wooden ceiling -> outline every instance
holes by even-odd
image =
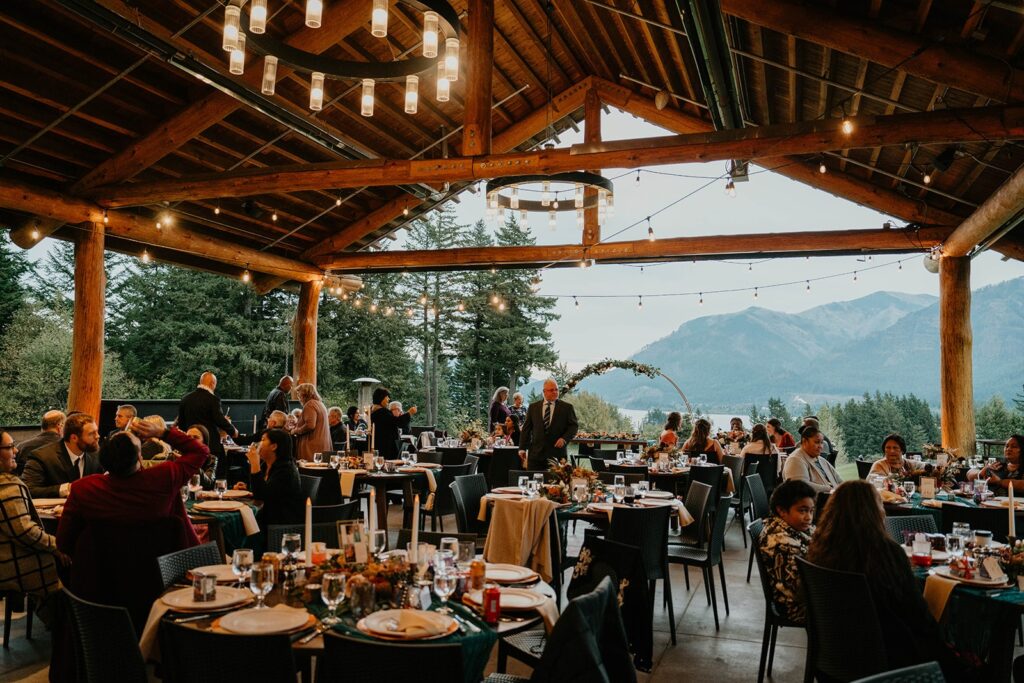
[[[307,77],[282,71],[268,112],[197,79],[204,69],[227,74],[226,53],[220,49],[223,5],[213,0],[40,0],[0,4],[0,182],[18,186],[20,197],[0,198],[0,226],[73,236],[75,228],[39,209],[46,194],[26,202],[26,187],[91,204],[96,188],[192,178],[206,174],[365,159],[434,159],[461,154],[466,77],[465,39],[461,74],[448,103],[435,102],[432,78],[421,79],[419,113],[405,115],[403,84],[378,83],[374,116],[361,117],[356,82],[328,81],[324,111],[309,112]],[[763,126],[853,116],[879,116],[1018,103],[1024,98],[1020,53],[1024,37],[1024,11],[1002,2],[907,0],[826,1],[690,0],[721,13],[730,58],[720,65],[737,86],[735,109],[745,126]],[[713,128],[697,59],[710,59],[692,47],[676,2],[652,0],[554,0],[549,15],[545,0],[494,0],[493,152],[528,150],[582,120],[585,88],[598,88],[605,103],[645,117],[679,134]],[[171,209],[175,231],[275,257],[316,271],[312,256],[336,256],[366,248],[407,221],[471,185],[462,181],[272,192],[227,198],[177,199],[168,206],[152,202],[110,211],[118,226],[131,225],[111,234],[109,246],[138,254],[153,233],[142,225]],[[963,144],[900,144],[790,155],[779,169],[781,173],[908,220],[951,226],[970,214],[1024,163],[1020,144],[979,136]],[[370,0],[327,0],[323,29],[305,28],[301,0],[270,0],[269,32],[297,47],[342,59],[387,61],[419,48],[421,15],[400,2],[392,3],[387,39],[369,35]],[[234,274],[245,259],[178,239],[157,253],[168,261]],[[244,76],[232,79],[258,94],[261,60],[250,54]],[[1024,256],[1024,239],[1019,228],[996,244],[1004,252]],[[659,89],[676,95],[663,110],[651,103]],[[466,28],[467,0],[452,0]],[[275,282],[287,279],[288,266],[280,267]],[[829,173],[816,172],[823,160]]]

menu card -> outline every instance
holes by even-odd
[[[936,492],[936,479],[932,477],[922,477],[920,480],[920,486],[919,488],[922,499],[934,499]]]

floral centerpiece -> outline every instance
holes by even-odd
[[[944,459],[945,465],[928,463],[924,467],[924,471],[921,476],[930,477],[935,477],[940,488],[948,492],[957,487],[959,481],[963,479],[968,468],[966,459],[960,456],[956,448],[945,448],[940,445],[932,444],[924,444],[922,450],[924,458],[938,462]]]
[[[568,503],[571,497],[573,484],[580,481],[586,484],[590,496],[603,487],[595,471],[574,466],[565,460],[558,460],[550,459],[549,463],[548,474],[552,476],[547,478],[556,480],[543,486],[542,494],[549,499],[559,503]]]
[[[578,432],[575,437],[578,440],[584,441],[593,439],[594,440],[642,440],[640,435],[636,433],[622,432],[614,432],[601,431],[597,432]]]
[[[399,598],[402,587],[408,584],[410,573],[410,564],[400,559],[390,558],[383,562],[372,560],[365,563],[345,563],[343,554],[337,554],[307,570],[307,584],[319,584],[323,574],[330,572],[343,574],[350,579],[358,575],[370,582],[374,587],[377,603],[395,603]],[[304,586],[298,589],[303,591],[302,599],[307,602],[312,598]]]
[[[1012,546],[1008,545],[1000,548],[1000,562],[1003,569],[1012,582],[1016,582],[1018,576],[1024,575],[1024,540],[1015,540]]]
[[[488,438],[488,434],[481,422],[477,420],[473,420],[463,427],[460,433],[460,440],[463,444],[478,445]]]
[[[716,439],[727,451],[729,445],[734,443],[741,449],[750,441],[751,435],[747,432],[743,430],[739,436],[733,436],[732,431],[718,431],[716,435]]]

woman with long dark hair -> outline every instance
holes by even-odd
[[[755,424],[752,429],[751,434],[751,439],[743,448],[740,454],[741,456],[754,455],[768,455],[777,451],[768,434],[764,424]]]
[[[724,451],[719,443],[715,440],[710,438],[711,428],[711,423],[706,419],[700,418],[695,421],[690,438],[682,445],[683,452],[690,453],[703,454],[714,460],[717,464],[721,464],[724,457]]]
[[[793,448],[797,445],[792,435],[784,429],[781,422],[778,418],[772,417],[766,421],[765,426],[769,436],[774,444],[780,449],[787,448]]]
[[[660,438],[660,445],[667,448],[675,448],[678,443],[678,431],[681,425],[682,419],[681,412],[675,411],[669,413]]]

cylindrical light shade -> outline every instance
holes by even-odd
[[[557,225],[557,215],[555,211],[549,211],[548,218],[548,223],[549,227],[552,231],[556,229]]]
[[[229,52],[235,49],[240,29],[240,7],[228,4],[225,8],[225,18],[223,32],[223,40],[222,44],[223,50]]]
[[[311,76],[310,101],[309,106],[311,110],[316,111],[322,110],[324,94],[324,74],[321,72],[313,72]]]
[[[436,98],[438,102],[448,102],[450,97],[450,83],[445,72],[443,61],[438,61],[438,76],[436,92]]]
[[[239,32],[236,43],[236,47],[230,52],[229,67],[229,72],[234,75],[242,75],[244,71],[245,49],[245,33]]]
[[[272,55],[266,55],[264,61],[264,66],[261,92],[265,95],[271,96],[275,95],[276,78],[278,62],[278,58]]]
[[[528,213],[525,209],[520,211],[520,221],[523,227],[527,227],[529,223]]]
[[[575,192],[574,207],[577,209],[582,209],[584,202],[584,190],[581,185],[577,185]]]
[[[510,195],[510,209],[519,209],[519,203],[518,188],[512,187]]]
[[[305,25],[311,28],[318,28],[321,26],[323,10],[323,0],[306,0]]]
[[[365,117],[372,117],[374,108],[374,99],[375,81],[372,79],[362,79],[362,85],[361,108],[361,115]]]
[[[249,29],[250,33],[257,34],[261,34],[265,33],[267,14],[267,0],[251,0]]]
[[[386,37],[387,33],[388,15],[388,0],[373,0],[372,12],[371,33],[374,37]]]
[[[550,181],[543,181],[542,186],[542,190],[541,203],[543,206],[547,206],[551,204],[552,196],[550,188]]]
[[[581,228],[584,226],[584,209],[577,209],[576,212],[577,226]]]
[[[409,75],[406,79],[405,108],[405,112],[409,114],[416,114],[418,110],[418,93],[419,77],[416,75]]]
[[[454,82],[458,80],[459,66],[459,38],[447,38],[445,42],[445,67],[447,75],[449,81]]]
[[[436,12],[430,11],[426,11],[424,15],[423,44],[423,56],[429,58],[433,58],[437,56],[438,50],[438,36],[439,16]]]

